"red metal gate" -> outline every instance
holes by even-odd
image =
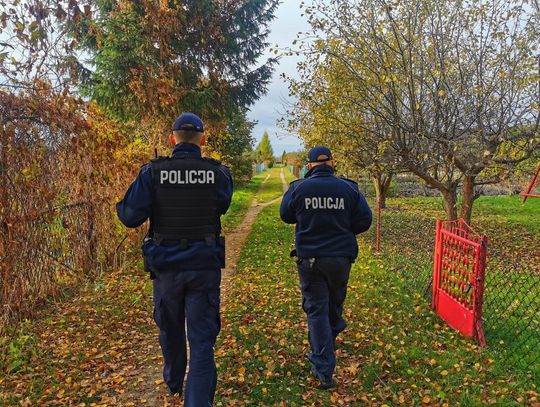
[[[486,345],[482,324],[482,311],[485,277],[485,271],[487,252],[487,236],[477,235],[463,219],[455,221],[445,222],[438,220],[436,227],[436,236],[434,258],[432,306],[439,316],[455,329],[460,331],[463,335],[474,338],[480,346]]]

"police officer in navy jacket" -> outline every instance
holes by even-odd
[[[333,377],[336,361],[334,348],[336,336],[346,327],[342,314],[351,265],[358,253],[358,247],[355,235],[367,231],[372,223],[372,213],[366,201],[354,181],[334,176],[334,164],[331,151],[327,147],[319,146],[310,150],[308,154],[308,171],[304,179],[300,179],[292,182],[281,203],[280,216],[285,223],[296,224],[296,249],[303,307],[308,319],[308,337],[311,349],[308,357],[312,365],[312,372],[319,381],[322,388],[331,388],[335,386]]]
[[[187,361],[185,326],[190,346],[189,371],[185,388],[185,406],[212,406],[217,378],[213,347],[220,329],[220,318],[219,314],[221,269],[224,265],[224,241],[220,236],[221,231],[220,216],[228,210],[231,200],[233,188],[232,179],[229,169],[212,159],[202,157],[200,145],[204,143],[204,128],[201,119],[192,113],[183,113],[174,123],[171,141],[175,146],[171,157],[158,158],[143,166],[139,174],[127,191],[124,199],[116,205],[118,217],[127,227],[137,227],[150,219],[149,235],[142,244],[145,265],[153,280],[154,298],[154,319],[160,330],[159,339],[164,359],[163,377],[172,394],[182,393]]]

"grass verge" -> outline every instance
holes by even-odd
[[[255,195],[259,190],[264,180],[268,174],[268,170],[261,173],[253,177],[249,182],[234,189],[232,200],[228,211],[222,218],[222,224],[225,231],[233,230],[240,224],[252,202]]]
[[[276,167],[276,166],[265,172],[270,175],[265,184],[265,188],[258,193],[256,198],[258,203],[268,202],[274,199],[278,198],[283,195],[282,181],[281,180],[280,173],[282,169],[285,175],[286,179],[292,175],[288,169],[283,167]]]
[[[420,294],[411,294],[408,280],[399,277],[390,261],[372,255],[367,245],[362,245],[360,257],[352,270],[345,313],[349,325],[338,347],[337,390],[328,392],[314,388],[305,356],[308,351],[305,319],[302,310],[295,265],[287,256],[293,244],[293,228],[279,221],[277,203],[261,211],[243,250],[236,276],[232,282],[230,296],[236,300],[228,303],[223,312],[224,327],[220,336],[217,357],[220,373],[217,405],[363,405],[451,405],[478,406],[487,404],[510,405],[536,402],[538,395],[537,385],[525,374],[511,373],[497,362],[498,352],[493,348],[480,349],[471,341],[463,338],[440,321]]]

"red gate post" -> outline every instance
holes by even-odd
[[[531,192],[537,183],[540,172],[540,164],[539,164],[536,170],[536,172],[531,181],[528,187],[525,191],[520,194],[522,197],[522,203],[525,203],[528,197],[531,197],[540,198],[540,195],[536,194],[531,194]]]
[[[437,302],[437,295],[440,283],[440,275],[441,253],[441,244],[442,246],[441,231],[442,224],[441,220],[436,220],[436,231],[434,255],[434,271],[432,279],[432,300],[431,304],[434,309]]]

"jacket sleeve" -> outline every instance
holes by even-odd
[[[232,198],[233,192],[233,180],[229,167],[221,166],[220,170],[223,175],[220,179],[220,183],[218,191],[218,203],[220,214],[225,214],[228,210],[230,206]]]
[[[137,177],[128,189],[123,199],[115,205],[118,217],[123,224],[130,228],[134,228],[140,226],[150,217],[152,208],[152,173],[150,164],[146,164],[141,169]]]
[[[291,184],[289,188],[283,197],[280,207],[280,216],[282,220],[286,223],[291,224],[297,223],[296,212],[293,200],[294,186]]]
[[[351,224],[352,230],[354,234],[358,234],[366,231],[370,228],[372,221],[372,214],[371,210],[366,201],[365,197],[358,190],[356,200],[358,200],[352,212],[351,217]]]

